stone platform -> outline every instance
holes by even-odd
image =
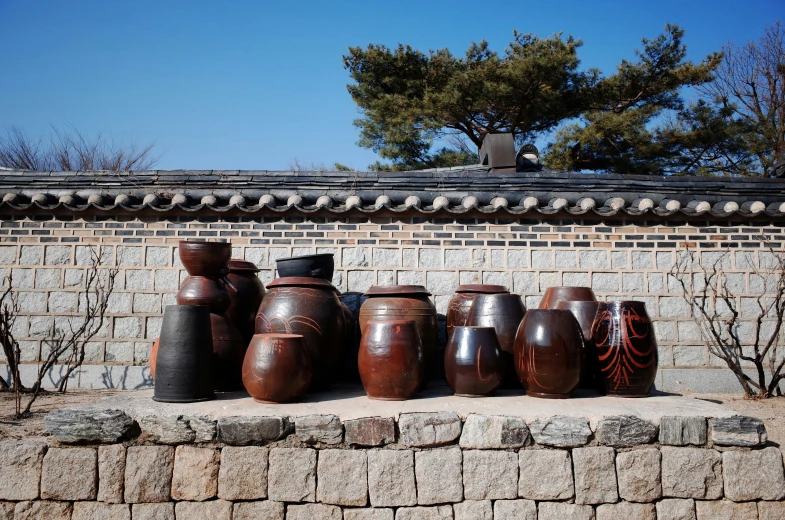
[[[144,390],[119,393],[84,406],[83,409],[119,409],[136,419],[148,416],[199,416],[216,420],[223,417],[285,416],[300,417],[311,415],[334,415],[343,421],[367,417],[388,417],[397,420],[401,414],[424,412],[454,412],[463,419],[472,414],[510,416],[518,417],[529,423],[535,420],[556,416],[585,418],[594,430],[600,420],[611,416],[633,415],[659,426],[663,416],[694,416],[708,418],[730,417],[736,414],[732,410],[713,402],[674,395],[658,394],[642,399],[627,399],[602,396],[588,391],[577,391],[573,398],[552,400],[529,397],[516,390],[501,390],[493,397],[469,398],[454,396],[446,385],[431,384],[414,399],[403,401],[382,401],[368,399],[361,386],[336,386],[332,391],[306,395],[300,402],[285,404],[267,404],[255,402],[246,392],[218,393],[215,400],[188,404],[161,403],[152,400],[153,390]]]

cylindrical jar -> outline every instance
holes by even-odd
[[[422,383],[424,372],[423,350],[416,324],[411,320],[370,320],[366,324],[360,344],[358,363],[361,380],[369,398],[381,400],[405,400],[414,396]]]
[[[601,378],[599,374],[599,365],[596,346],[592,336],[592,328],[597,312],[599,302],[593,301],[562,301],[557,304],[557,308],[571,311],[576,318],[581,328],[584,343],[584,347],[582,351],[581,374],[579,388],[596,390],[604,392],[604,384],[601,384]]]
[[[647,397],[656,377],[658,362],[658,354],[657,345],[650,320],[643,302],[633,301],[615,301],[611,302],[600,302],[592,332],[593,338],[596,344],[600,371],[607,395],[619,397]]]
[[[570,286],[559,286],[547,288],[539,305],[539,309],[556,309],[560,301],[596,301],[596,297],[590,287]]]
[[[394,286],[372,286],[365,294],[367,300],[362,304],[359,314],[359,322],[361,334],[365,334],[364,330],[368,322],[372,320],[410,320],[414,322],[420,337],[425,360],[426,374],[432,365],[437,345],[438,331],[437,313],[434,305],[429,298],[430,294],[423,286],[411,285],[398,285]]]
[[[475,297],[479,294],[501,294],[509,292],[507,288],[501,285],[481,284],[461,284],[458,288],[449,303],[446,315],[446,323],[448,340],[454,326],[467,326],[467,320]]]
[[[231,259],[228,263],[227,286],[230,299],[230,304],[225,313],[233,321],[247,343],[249,343],[254,333],[254,327],[255,317],[265,293],[264,285],[257,275],[259,269],[253,262],[237,259]]]
[[[480,397],[492,394],[501,384],[504,376],[501,351],[495,329],[491,327],[456,326],[449,338],[445,353],[445,374],[448,385],[456,395],[468,397]]]
[[[345,320],[343,311],[334,286],[328,282],[319,278],[297,277],[287,277],[274,280],[268,286],[268,291],[263,299],[256,317],[255,333],[281,333],[302,335],[310,355],[313,375],[311,390],[320,391],[328,388],[335,374],[345,338]]]
[[[254,335],[246,352],[242,368],[243,385],[254,400],[267,403],[283,403],[295,400],[306,392],[311,381],[311,359],[302,335],[266,333]]]
[[[527,312],[518,330],[515,343],[515,356],[516,368],[520,381],[526,389],[527,395],[544,398],[568,398],[579,383],[581,355],[583,344],[580,328],[577,321],[571,312],[566,310],[549,310],[535,309]]]

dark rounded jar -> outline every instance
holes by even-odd
[[[571,311],[577,320],[581,328],[584,343],[584,347],[582,352],[581,373],[579,388],[588,389],[592,389],[604,392],[604,384],[600,384],[601,380],[599,373],[599,365],[597,351],[592,335],[592,328],[597,312],[599,302],[593,301],[562,301],[557,304],[557,309],[567,310]]]
[[[310,277],[323,279],[332,282],[334,270],[334,256],[331,252],[321,254],[306,255],[276,259],[276,265],[279,277]]]
[[[472,304],[475,298],[479,294],[501,294],[509,292],[507,288],[501,285],[481,284],[463,284],[458,287],[455,294],[449,302],[446,317],[446,321],[448,340],[454,326],[467,326],[467,321]]]
[[[600,302],[592,330],[592,334],[597,350],[600,375],[604,384],[607,395],[619,397],[647,397],[656,378],[658,359],[657,345],[650,320],[643,302],[633,301],[615,301],[611,302]]]
[[[409,399],[415,395],[422,383],[424,375],[424,366],[423,351],[416,325],[412,320],[369,320],[366,325],[360,344],[358,363],[361,380],[368,397],[372,399],[397,401]]]
[[[310,356],[302,335],[268,333],[254,335],[246,352],[242,368],[242,382],[249,394],[258,402],[271,403],[283,403],[295,400],[307,391],[312,377]]]
[[[581,364],[581,354],[583,346],[582,335],[577,320],[569,310],[551,310],[535,309],[527,312],[517,332],[515,344],[515,360],[517,373],[528,395],[543,398],[568,398],[579,383]]]
[[[345,339],[345,323],[344,312],[337,295],[335,287],[327,281],[318,278],[296,277],[277,278],[267,286],[268,291],[263,299],[256,316],[255,333],[281,333],[302,335],[310,355],[313,375],[311,390],[320,391],[328,388],[335,374]]]
[[[237,259],[232,259],[228,262],[227,287],[230,298],[230,304],[225,313],[233,321],[247,343],[251,341],[254,333],[255,317],[265,293],[264,285],[257,275],[260,270],[253,262]]]
[[[449,338],[445,354],[445,374],[448,385],[453,391],[455,395],[467,397],[480,397],[492,394],[501,384],[504,376],[501,351],[495,329],[491,327],[456,326]]]
[[[559,286],[547,288],[539,305],[539,309],[556,309],[560,301],[597,301],[594,291],[589,287],[571,286]]]

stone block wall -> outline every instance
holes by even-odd
[[[384,520],[604,520],[630,518],[642,520],[779,519],[785,515],[785,482],[781,450],[766,444],[765,428],[756,418],[663,417],[659,426],[633,416],[608,417],[591,426],[585,418],[556,416],[527,423],[519,417],[470,415],[464,421],[452,412],[402,414],[398,419],[373,417],[342,421],[334,416],[278,417],[223,417],[217,421],[179,416],[148,416],[135,423],[121,413],[57,411],[46,420],[53,437],[69,443],[0,442],[0,464],[11,478],[0,480],[0,518],[94,519],[281,520],[287,519]]]
[[[318,252],[334,252],[336,261],[335,285],[348,295],[350,305],[358,307],[361,293],[374,284],[423,284],[431,291],[438,310],[443,316],[454,289],[463,282],[504,284],[523,296],[528,307],[536,307],[545,288],[557,285],[591,285],[600,299],[633,299],[645,301],[655,325],[661,364],[656,386],[666,391],[735,392],[740,390],[729,370],[709,354],[669,273],[679,254],[688,246],[698,252],[703,262],[712,262],[728,250],[724,263],[739,298],[742,315],[747,321],[740,333],[747,339],[756,311],[753,300],[763,289],[762,279],[751,275],[752,268],[771,264],[766,242],[777,250],[782,250],[785,230],[781,222],[655,222],[432,217],[230,217],[165,215],[139,218],[118,213],[98,216],[4,216],[0,222],[0,275],[12,272],[22,312],[14,330],[22,345],[23,378],[31,376],[47,340],[82,308],[78,296],[92,248],[99,248],[106,264],[117,264],[121,270],[107,322],[88,347],[85,365],[70,385],[86,388],[137,388],[151,385],[147,362],[152,343],[159,333],[164,305],[173,304],[179,284],[186,274],[176,253],[179,239],[231,240],[234,257],[253,261],[263,269],[259,277],[266,283],[273,279],[275,258]],[[60,377],[55,369],[46,383],[52,386]]]

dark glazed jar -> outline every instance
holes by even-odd
[[[227,286],[230,298],[230,304],[225,313],[234,322],[247,344],[251,341],[254,331],[255,317],[265,293],[264,285],[257,275],[260,270],[254,263],[245,260],[231,259],[228,263]]]
[[[658,363],[658,353],[656,341],[644,302],[632,301],[600,302],[592,332],[597,348],[600,372],[607,395],[619,397],[644,397],[648,396],[656,376]]]
[[[301,256],[282,258],[276,259],[276,265],[279,277],[310,277],[323,279],[332,282],[334,271],[334,255],[331,253],[323,253],[321,254],[305,255]]]
[[[214,399],[212,370],[213,358],[209,307],[203,306],[167,305],[165,310],[162,322],[160,340],[155,363],[156,371],[153,400],[164,402],[193,402]]]
[[[246,352],[242,370],[243,385],[255,401],[267,403],[283,403],[295,400],[307,391],[312,378],[310,357],[302,335],[269,333],[254,335]]]
[[[597,301],[596,297],[591,288],[587,287],[571,286],[559,286],[557,287],[551,287],[546,290],[540,303],[539,309],[556,309],[560,301]]]
[[[597,312],[599,302],[585,301],[562,301],[557,304],[557,308],[571,311],[576,318],[581,328],[584,342],[584,348],[582,352],[581,375],[579,384],[579,388],[589,389],[593,389],[604,392],[604,384],[601,384],[601,378],[599,374],[599,364],[596,346],[592,334],[592,328]]]
[[[422,345],[426,371],[432,366],[437,344],[438,333],[437,314],[435,307],[429,298],[430,294],[423,286],[413,285],[398,285],[394,286],[372,286],[365,294],[368,298],[362,305],[359,312],[359,324],[362,335],[369,320],[409,320],[414,321]]]
[[[368,397],[372,399],[397,401],[409,399],[415,395],[422,383],[424,374],[423,350],[416,324],[411,320],[370,320],[366,324],[361,341],[358,357],[358,364],[361,380]]]
[[[501,385],[503,377],[503,363],[496,330],[492,327],[456,326],[449,338],[445,354],[445,374],[448,385],[453,391],[455,395],[467,397],[480,397],[490,395]]]
[[[325,280],[305,277],[289,277],[276,279],[268,285],[268,291],[259,308],[256,318],[255,330],[257,334],[270,333],[298,334],[302,335],[310,355],[313,377],[310,390],[319,391],[328,389],[336,371],[345,339],[345,322],[344,313],[334,286]]]
[[[520,381],[526,389],[527,395],[544,398],[568,398],[579,382],[583,344],[581,331],[578,322],[569,310],[547,310],[537,309],[528,311],[520,325],[515,342],[515,354],[516,368]]]
[[[507,288],[501,285],[481,284],[464,284],[459,286],[449,303],[446,318],[447,333],[448,341],[454,326],[466,326],[473,301],[478,294],[501,294],[509,292]]]
[[[504,372],[505,388],[519,388],[515,370],[514,353],[515,338],[519,326],[525,314],[526,310],[521,297],[516,294],[505,293],[501,294],[476,294],[466,324],[472,326],[493,327],[497,334],[500,347]]]
[[[212,333],[212,342],[214,354],[214,382],[216,391],[234,391],[243,389],[241,373],[242,366],[247,344],[232,320],[225,314],[210,313],[210,318]]]

